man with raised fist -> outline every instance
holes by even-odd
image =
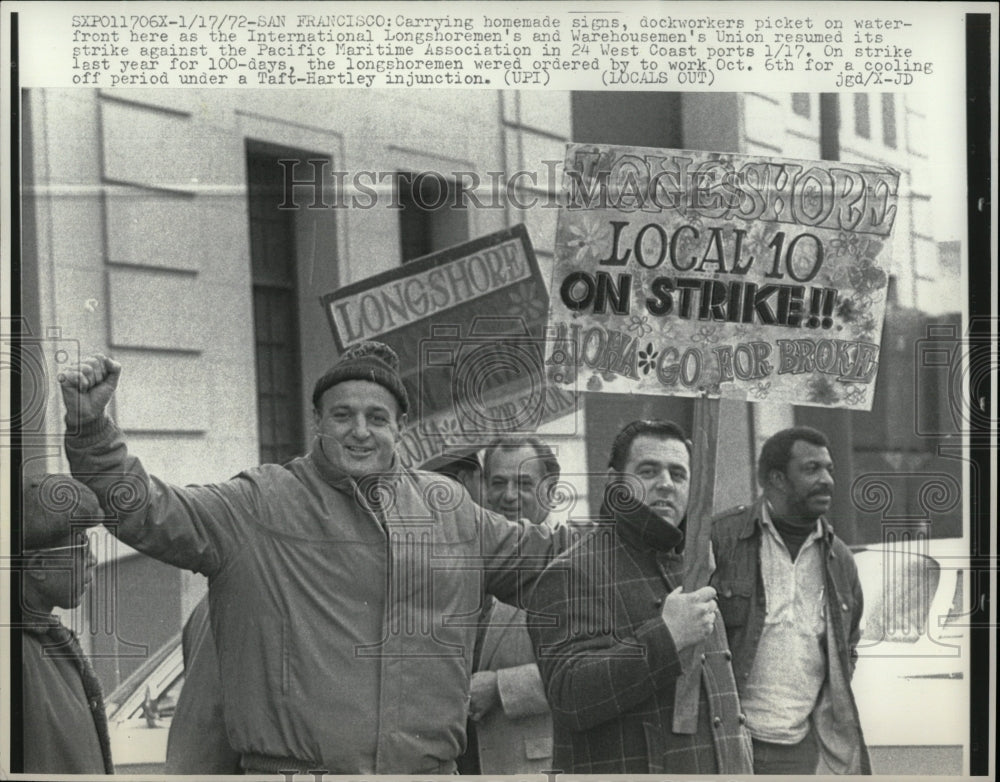
[[[597,529],[552,561],[529,596],[530,630],[554,720],[554,769],[567,773],[604,774],[739,774],[752,772],[750,741],[740,709],[725,633],[717,617],[714,588],[707,586],[687,594],[681,586],[686,515],[690,480],[690,444],[679,426],[668,421],[634,421],[622,429],[612,445],[607,484]],[[701,668],[699,697],[685,708],[676,697],[684,659]],[[697,713],[675,722],[676,713],[696,704]]]
[[[68,424],[66,448],[73,473],[91,487],[114,520],[109,527],[118,537],[149,556],[208,575],[211,624],[218,653],[228,739],[246,771],[255,773],[414,774],[452,773],[464,745],[475,622],[456,622],[456,616],[477,616],[483,605],[482,586],[499,599],[511,601],[535,579],[553,551],[552,533],[547,527],[510,521],[477,506],[459,486],[442,498],[439,476],[403,468],[396,456],[409,405],[395,353],[382,343],[368,342],[349,347],[316,383],[313,392],[315,439],[308,453],[283,465],[261,465],[217,485],[176,487],[147,474],[139,460],[128,453],[120,430],[105,413],[123,371],[116,361],[98,354],[60,377]]]

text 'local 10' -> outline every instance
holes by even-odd
[[[899,173],[884,167],[688,151],[570,144],[565,161],[566,201],[559,214],[550,301],[547,370],[550,380],[599,392],[723,397],[866,410],[871,409],[891,268],[891,234],[896,212]]]

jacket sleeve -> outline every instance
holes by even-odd
[[[67,433],[65,447],[73,476],[93,490],[109,518],[105,524],[113,534],[138,550],[161,561],[208,575],[217,573],[231,554],[238,550],[240,528],[260,513],[259,488],[245,474],[221,484],[180,488],[169,485],[147,474],[140,461],[129,454],[120,429],[106,416],[100,420],[84,425],[73,435]]]
[[[523,608],[523,597],[560,547],[561,534],[545,525],[511,521],[500,515],[477,506],[469,499],[469,504],[473,507],[479,529],[486,591],[503,602],[519,608]]]
[[[549,707],[537,663],[527,663],[522,665],[497,670],[497,683],[501,704],[506,717],[513,719],[548,713]]]
[[[544,572],[529,597],[529,630],[535,648],[540,673],[552,711],[577,731],[586,730],[626,713],[649,698],[652,693],[674,684],[683,671],[670,631],[659,616],[646,621],[622,635],[613,630],[616,601],[606,571],[593,567],[593,561],[585,568],[566,557],[560,557]]]

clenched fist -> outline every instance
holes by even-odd
[[[708,636],[713,631],[717,613],[716,590],[709,585],[690,593],[683,593],[683,587],[678,587],[666,597],[661,614],[673,638],[676,648],[680,650],[698,643]]]
[[[67,369],[59,375],[59,381],[69,425],[82,425],[101,418],[116,389],[122,370],[122,366],[112,359],[100,354],[83,359],[76,367]]]

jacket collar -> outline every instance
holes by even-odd
[[[766,501],[762,495],[754,503],[750,508],[750,512],[745,515],[742,527],[737,534],[740,539],[745,539],[757,534],[762,533],[763,529],[762,510]],[[822,530],[822,537],[827,543],[831,543],[834,535],[833,527],[823,515],[819,518]]]
[[[36,635],[42,636],[47,635],[50,631],[55,629],[64,628],[59,618],[54,614],[41,614],[24,607],[22,610],[22,629],[26,632]]]

